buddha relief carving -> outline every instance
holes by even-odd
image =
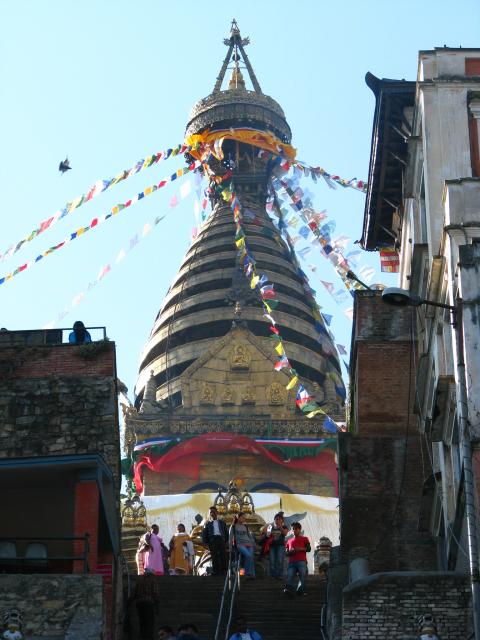
[[[250,366],[251,356],[247,347],[243,343],[239,343],[234,345],[230,354],[230,363],[232,369],[249,369]]]
[[[269,404],[274,406],[283,405],[286,400],[286,391],[284,387],[278,383],[273,382],[267,389],[267,400]]]
[[[256,397],[255,388],[252,386],[248,386],[243,390],[242,397],[242,404],[255,404],[256,402]]]
[[[235,404],[235,396],[234,391],[232,387],[228,385],[227,385],[223,387],[223,388],[221,400],[222,404],[225,404],[230,405]]]
[[[200,404],[214,404],[214,391],[213,386],[207,383],[203,383],[201,387],[200,396]]]

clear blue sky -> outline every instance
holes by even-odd
[[[226,50],[221,40],[228,35],[231,18],[236,17],[243,35],[252,39],[247,50],[263,90],[282,104],[293,132],[293,142],[301,159],[347,178],[367,178],[374,100],[363,79],[367,70],[380,77],[416,79],[418,50],[442,46],[479,47],[480,3],[474,0],[375,1],[334,3],[321,0],[245,0],[239,3],[102,0],[0,1],[1,118],[0,122],[1,252],[101,178],[110,178],[145,156],[181,142],[189,111],[196,100],[210,93]],[[69,327],[79,318],[87,325],[106,325],[109,337],[117,343],[118,373],[132,394],[140,355],[164,295],[189,245],[194,220],[192,196],[170,211],[168,204],[176,189],[166,187],[0,287],[0,325],[12,329],[40,328],[55,318],[98,274],[101,267],[113,261],[123,246],[128,254],[59,325]],[[72,213],[0,266],[0,278],[77,229],[182,166],[178,158],[148,169],[119,185]],[[348,235],[352,242],[360,237],[365,196],[352,190],[330,191],[325,184],[304,183],[315,192],[315,204],[337,222],[336,235]],[[338,306],[313,276],[311,282],[323,311],[334,316],[332,328],[338,342],[349,347],[350,325],[343,312],[351,303]],[[129,240],[157,215],[168,212],[166,219],[130,253]],[[342,285],[328,261],[312,252],[306,262],[318,264],[321,278]],[[373,282],[388,281],[380,272],[378,254],[367,254],[361,263],[375,267]],[[57,170],[58,162],[68,153],[73,170],[62,177]]]

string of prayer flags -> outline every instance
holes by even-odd
[[[81,206],[96,197],[101,193],[141,171],[168,158],[190,151],[191,149],[188,145],[182,144],[176,146],[149,156],[136,162],[132,167],[121,172],[114,177],[108,180],[98,180],[92,185],[88,191],[81,195],[66,203],[64,207],[42,222],[26,236],[12,245],[0,255],[0,261],[2,261],[19,251],[24,244],[29,242],[53,226],[59,220],[68,215]]]
[[[297,199],[300,193],[296,184],[296,180],[285,177],[277,178],[272,181],[275,194],[278,200],[280,187],[286,195],[290,198],[292,208],[296,209],[300,218],[308,223],[300,228],[299,233],[306,241],[312,231],[316,240],[320,246],[321,253],[328,259],[344,283],[345,287],[349,290],[352,288],[357,289],[365,287],[357,280],[350,278],[352,270],[347,260],[340,250],[342,243],[345,243],[346,236],[339,237],[340,247],[334,246],[334,242],[331,238],[336,226],[335,221],[331,220],[319,226],[315,220],[311,220],[312,210],[309,206],[305,206],[301,199]],[[307,247],[297,252],[303,260],[312,248]],[[277,214],[281,219],[283,214],[280,208]],[[340,294],[335,295],[331,291],[338,303]]]
[[[193,171],[201,165],[200,161],[194,161],[192,164],[177,170],[174,174],[162,180],[156,185],[149,186],[143,191],[124,203],[115,205],[108,214],[105,214],[99,218],[95,218],[85,227],[81,227],[69,235],[66,239],[44,251],[34,259],[22,265],[10,273],[0,278],[0,285],[8,281],[16,275],[31,267],[44,258],[68,244],[75,239],[105,222],[121,211],[133,205],[147,196],[150,195],[179,177]]]
[[[330,189],[336,189],[337,185],[347,188],[349,187],[362,192],[366,193],[368,185],[365,181],[354,178],[347,180],[335,174],[331,174],[320,167],[314,167],[298,160],[291,162],[284,160],[279,165],[282,170],[288,171],[292,165],[297,171],[302,172],[305,177],[311,177],[315,183],[319,177],[322,177]],[[269,160],[280,156],[264,151],[260,151],[258,157]]]
[[[399,273],[399,255],[397,251],[393,249],[380,249],[380,256],[381,272],[395,273]]]
[[[42,327],[45,329],[49,329],[53,328],[67,316],[73,308],[79,305],[86,295],[89,292],[99,284],[107,274],[111,272],[114,266],[119,264],[127,256],[127,252],[130,253],[138,244],[143,239],[152,232],[152,231],[165,217],[165,215],[155,217],[151,224],[147,223],[144,226],[141,234],[137,233],[129,242],[129,247],[127,251],[123,247],[118,253],[114,261],[102,266],[97,277],[94,281],[89,283],[87,290],[81,292],[74,296],[70,303],[62,311],[58,313],[56,319],[51,321]],[[135,242],[132,242],[133,238],[137,238]]]
[[[256,289],[264,308],[264,315],[271,323],[272,338],[276,341],[275,350],[279,359],[274,366],[275,370],[280,371],[285,368],[290,378],[286,386],[287,391],[296,387],[299,382],[298,374],[291,366],[285,351],[284,345],[275,321],[271,314],[278,301],[271,297],[270,293],[274,292],[274,285],[268,285],[267,275],[256,273],[256,262],[250,254],[242,224],[243,217],[240,202],[235,191],[232,183],[229,188],[223,189],[220,194],[229,203],[232,210],[236,228],[235,242],[238,249],[238,259],[250,284],[251,289]],[[302,407],[302,410],[310,412],[306,415],[316,415],[321,408],[313,399]],[[206,170],[210,170],[207,165]]]

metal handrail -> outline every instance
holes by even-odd
[[[73,327],[56,327],[49,329],[11,330],[5,330],[0,333],[5,337],[9,336],[14,337],[15,335],[20,336],[24,335],[27,336],[33,334],[39,335],[43,334],[43,344],[69,344],[62,341],[58,342],[47,343],[47,335],[52,335],[55,331],[59,334],[65,332],[71,332]],[[87,330],[101,330],[103,334],[103,340],[107,340],[106,330],[106,326],[90,326],[84,328]],[[14,340],[12,344],[15,344]]]
[[[222,622],[225,603],[228,591],[232,594],[231,602],[233,599],[233,593],[238,584],[238,552],[234,544],[233,527],[233,523],[229,530],[228,548],[229,554],[229,559],[227,569],[220,605],[215,633],[214,640],[219,640],[220,630]],[[227,624],[227,634],[230,625],[232,612],[232,604],[230,604],[229,617]],[[231,579],[233,574],[235,575],[233,584]]]
[[[230,602],[229,615],[225,631],[225,640],[228,640],[229,634],[232,618],[236,591],[240,589],[240,573],[238,569],[239,559],[239,555],[237,551],[236,563],[237,567],[235,574],[234,583],[231,592],[231,597]]]

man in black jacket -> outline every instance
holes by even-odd
[[[209,547],[212,563],[212,575],[220,575],[226,572],[227,565],[226,544],[228,540],[228,532],[227,527],[224,521],[218,519],[218,514],[216,508],[212,506],[209,510],[209,518],[205,524],[202,531],[202,543]]]

